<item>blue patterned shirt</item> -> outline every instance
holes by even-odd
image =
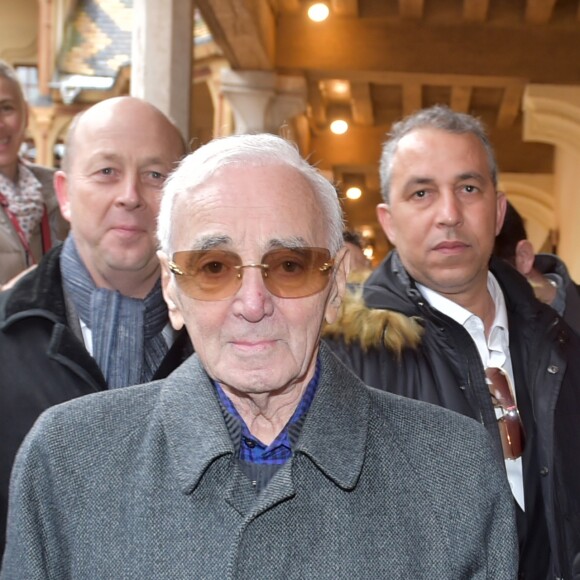
[[[292,449],[298,439],[304,420],[314,398],[318,386],[321,369],[320,362],[317,358],[315,372],[290,420],[270,445],[266,445],[252,435],[244,421],[218,382],[214,383],[224,418],[235,449],[235,455],[241,468],[248,476],[259,492],[273,476],[280,466],[284,465],[292,456]]]

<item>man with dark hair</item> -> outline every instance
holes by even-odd
[[[331,329],[335,351],[369,385],[437,404],[474,418],[485,425],[504,464],[516,507],[520,550],[520,577],[528,579],[571,578],[580,573],[580,431],[580,339],[552,309],[536,300],[528,283],[510,266],[498,258],[490,260],[496,234],[500,231],[506,208],[505,195],[497,190],[497,165],[492,147],[481,123],[470,115],[455,113],[446,107],[437,106],[421,111],[395,124],[383,150],[380,170],[383,201],[377,210],[381,226],[396,249],[377,267],[365,284],[362,299],[348,301],[340,319]]]
[[[538,299],[554,308],[575,331],[580,335],[580,287],[571,279],[566,266],[557,255],[544,253],[535,254],[532,244],[528,239],[523,219],[512,204],[508,200],[504,224],[496,239],[494,250],[494,255],[507,261],[526,277],[530,283]]]

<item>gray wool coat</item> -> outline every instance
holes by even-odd
[[[41,416],[19,452],[12,479],[7,548],[1,575],[2,580],[71,579],[348,579],[511,579],[516,577],[517,551],[513,507],[502,464],[496,459],[485,429],[473,420],[447,410],[365,387],[322,345],[322,376],[291,462],[285,465],[257,498],[249,482],[232,461],[233,448],[212,385],[195,354],[163,381],[87,396],[51,408]]]

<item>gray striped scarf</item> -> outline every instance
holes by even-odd
[[[79,317],[92,331],[93,355],[111,389],[150,381],[167,352],[168,348],[162,332],[168,321],[167,307],[163,299],[159,280],[149,294],[143,300],[124,296],[120,292],[97,287],[81,259],[71,233],[64,242],[60,260],[64,291],[76,309]]]

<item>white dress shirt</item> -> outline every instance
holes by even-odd
[[[480,318],[461,306],[438,293],[418,283],[416,285],[420,292],[433,308],[448,316],[463,326],[474,340],[484,368],[495,367],[504,369],[510,378],[511,385],[515,385],[509,347],[509,331],[504,297],[499,284],[491,272],[488,272],[487,288],[493,300],[495,307],[495,315],[488,338],[485,334],[484,323]],[[505,460],[506,470],[513,496],[522,510],[525,510],[523,481],[522,458]],[[501,417],[501,409],[496,409],[496,416]],[[517,402],[516,393],[512,391],[513,399]]]

